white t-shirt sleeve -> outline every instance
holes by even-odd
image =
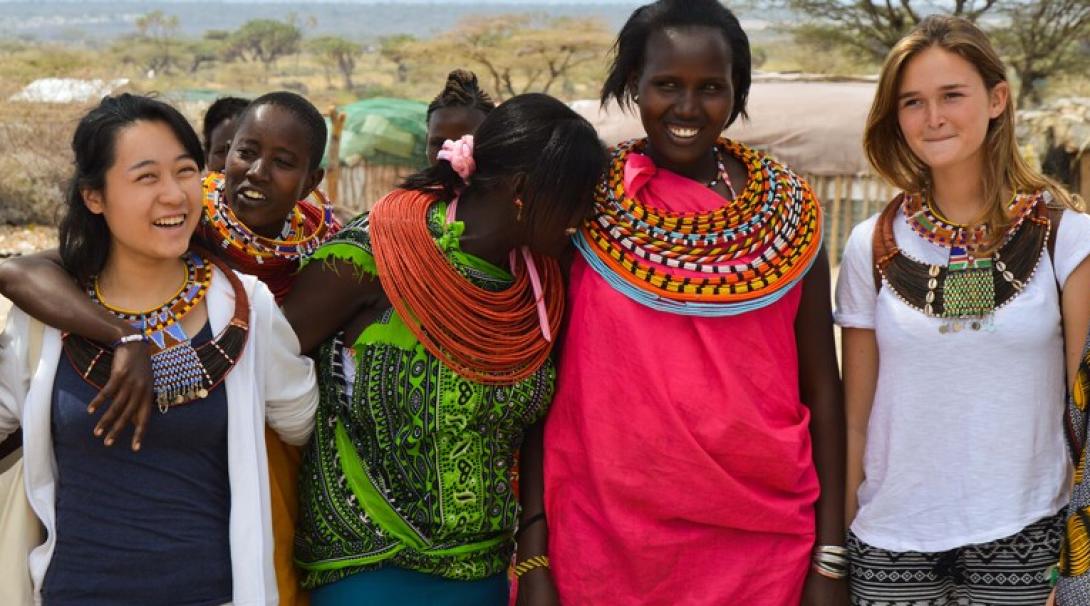
[[[835,323],[841,327],[874,329],[875,325],[875,313],[877,294],[872,266],[872,238],[878,216],[875,215],[857,225],[852,231],[845,246],[835,290]]]
[[[292,328],[276,304],[272,294],[262,282],[255,285],[253,297],[255,308],[259,315],[258,322],[265,331],[261,336],[262,355],[265,359],[265,375],[266,419],[269,426],[288,444],[301,445],[306,443],[312,431],[319,398],[316,373],[313,360],[300,354],[300,344]]]
[[[1070,275],[1090,254],[1090,215],[1068,209],[1064,211],[1056,236],[1053,266],[1058,282],[1062,287]]]

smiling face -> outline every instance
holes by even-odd
[[[305,198],[321,181],[325,171],[320,169],[310,170],[310,134],[292,112],[277,105],[265,104],[251,109],[242,118],[228,154],[225,171],[226,181],[225,190],[232,208],[240,220],[253,231],[268,237],[276,237],[281,232],[289,214],[299,200]]]
[[[990,121],[1003,113],[1009,97],[1009,85],[1001,81],[989,91],[981,75],[971,63],[959,56],[934,45],[918,54],[905,65],[898,90],[898,123],[903,137],[914,154],[934,172],[951,170],[966,171],[966,175],[979,174],[982,169],[984,144]]]
[[[648,37],[644,65],[637,81],[638,105],[642,122],[648,137],[648,153],[658,166],[695,179],[712,178],[716,172],[712,149],[727,123],[733,108],[733,90],[730,46],[721,31],[712,27],[692,26],[657,30]]]
[[[111,235],[111,255],[125,254],[155,261],[179,258],[188,248],[190,238],[199,221],[201,204],[201,180],[197,162],[185,149],[169,126],[161,122],[138,121],[117,133],[114,162],[105,175],[105,184],[102,190],[86,190],[82,192],[85,204],[91,212],[103,215]]]
[[[238,126],[237,118],[230,118],[219,123],[211,132],[208,143],[207,160],[207,171],[212,172],[223,172],[225,167],[227,155],[230,147],[231,141],[235,134]]]
[[[474,133],[479,125],[484,121],[486,114],[478,109],[462,106],[452,106],[435,110],[428,119],[427,130],[427,154],[429,165],[437,164],[437,154],[447,139],[456,141],[465,135]]]

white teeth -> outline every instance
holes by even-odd
[[[694,137],[699,133],[699,129],[695,128],[689,128],[675,127],[671,126],[673,127],[668,127],[669,132],[675,136],[681,138],[690,138]]]
[[[252,199],[259,200],[265,200],[266,196],[260,192],[250,189],[245,189],[239,192],[242,196]]]
[[[158,226],[162,226],[167,227],[176,226],[184,223],[185,219],[185,215],[178,215],[180,216],[169,217],[160,219],[155,221],[154,224]]]

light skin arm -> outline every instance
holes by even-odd
[[[814,462],[821,488],[820,496],[816,504],[816,544],[842,546],[845,540],[844,511],[845,425],[842,388],[837,367],[829,287],[830,277],[827,254],[822,250],[803,283],[802,299],[795,324],[798,353],[800,397],[811,410],[810,429]],[[827,579],[811,569],[806,580],[801,604],[805,606],[845,606],[848,602],[847,582]]]
[[[54,249],[25,257],[8,260],[0,265],[0,292],[17,306],[46,325],[103,343],[112,343],[124,336],[136,334],[136,330],[94,304],[79,287],[62,265],[58,251]],[[119,346],[115,352],[109,381],[88,405],[88,412],[92,413],[107,402],[111,403],[95,427],[94,435],[104,438],[105,445],[110,446],[128,423],[135,425],[131,447],[139,451],[151,414],[152,384],[150,361],[146,344],[138,342]]]
[[[1086,258],[1068,277],[1062,291],[1062,306],[1063,328],[1065,340],[1065,357],[1068,382],[1073,381],[1077,371],[1090,327],[1090,258]]]
[[[874,329],[844,328],[842,332],[842,343],[844,386],[847,427],[847,467],[845,521],[850,525],[856,514],[858,507],[857,492],[864,478],[863,467],[863,455],[865,450],[867,429],[875,391],[879,364],[877,344]]]

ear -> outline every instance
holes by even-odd
[[[307,198],[320,184],[324,178],[325,174],[325,170],[321,168],[317,168],[309,173],[304,182],[299,199],[301,200]]]
[[[102,191],[88,188],[82,188],[80,191],[85,207],[94,214],[102,214],[104,211],[104,201]]]
[[[1010,88],[1009,83],[1005,81],[1001,81],[992,88],[989,95],[989,117],[992,119],[999,117],[1006,109],[1010,99]]]

